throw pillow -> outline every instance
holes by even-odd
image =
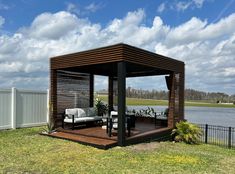
[[[86,113],[84,109],[80,108],[76,108],[78,113],[77,116],[78,117],[86,117]]]
[[[87,112],[87,116],[91,117],[96,116],[96,111],[94,107],[89,107],[91,108],[87,108],[88,114]]]

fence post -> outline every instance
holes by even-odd
[[[208,141],[208,124],[206,124],[205,127],[205,142],[207,145]]]
[[[229,127],[228,138],[228,148],[231,148],[231,137],[232,139],[231,134],[232,136],[231,131],[231,127]]]
[[[50,117],[50,106],[51,108],[50,103],[50,91],[51,90],[47,89],[47,115],[46,116],[47,120],[46,120],[48,124],[50,120],[49,115]]]
[[[11,125],[12,129],[16,129],[16,101],[17,91],[15,87],[12,88],[11,101]]]

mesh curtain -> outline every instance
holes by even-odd
[[[80,108],[89,107],[89,98],[90,100],[89,92],[90,88],[89,83],[90,79],[90,75],[82,73],[66,71],[62,70],[58,70],[57,73],[57,113],[60,114],[64,112],[66,108]]]
[[[118,103],[118,82],[116,78],[114,79],[113,80],[113,103],[114,109],[117,109]]]

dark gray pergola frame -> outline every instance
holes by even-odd
[[[113,104],[113,80],[117,78],[118,86],[118,145],[122,146],[126,145],[125,128],[126,93],[126,77],[152,76],[153,75],[167,75],[166,80],[169,91],[169,103],[168,128],[174,128],[176,122],[184,119],[184,63],[180,61],[176,60],[160,55],[125,44],[119,44],[81,52],[55,57],[50,59],[51,89],[51,93],[50,100],[52,105],[52,109],[50,115],[51,118],[54,122],[56,127],[58,127],[61,120],[60,113],[57,113],[57,70],[66,70],[83,73],[90,73],[90,107],[93,107],[94,79],[94,75],[104,75],[109,77],[109,111],[111,111]]]

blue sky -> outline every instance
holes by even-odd
[[[0,88],[8,88],[14,86],[21,88],[35,88],[44,89],[48,88],[48,63],[49,57],[93,48],[122,42],[139,47],[184,61],[186,65],[186,87],[207,91],[216,91],[225,92],[231,94],[235,93],[235,10],[235,0],[171,0],[165,1],[147,0],[129,0],[111,1],[85,0],[87,1],[71,0],[0,0]],[[163,82],[164,77],[150,77],[148,78],[127,79],[128,85],[136,88],[153,89],[166,89],[165,84]],[[104,78],[98,77],[96,83],[98,89],[105,88],[108,82]],[[154,79],[157,83],[152,83]]]
[[[147,18],[146,18],[144,23],[147,25],[151,25],[151,22],[155,16],[160,16],[165,23],[171,26],[176,26],[186,21],[195,16],[201,19],[206,19],[210,22],[216,22],[221,18],[227,16],[235,11],[235,4],[234,0],[206,0],[202,1],[198,0],[198,2],[203,2],[202,6],[198,6],[194,3],[190,4],[185,10],[184,8],[178,9],[176,4],[180,2],[185,2],[184,6],[193,1],[187,0],[183,1],[171,0],[166,1],[162,0],[148,0],[148,2],[145,0],[124,0],[114,1],[106,0],[100,1],[88,0],[84,1],[80,0],[70,0],[68,1],[58,0],[2,0],[0,2],[0,15],[5,18],[6,21],[4,27],[8,32],[14,32],[21,27],[30,25],[34,18],[40,14],[46,12],[50,12],[55,13],[59,11],[67,10],[69,4],[74,4],[78,11],[77,15],[84,17],[88,17],[90,21],[104,25],[105,25],[113,19],[116,18],[121,18],[125,16],[127,12],[136,10],[140,8],[145,9],[146,14]],[[166,9],[161,12],[158,11],[158,7],[163,3]],[[94,11],[91,10],[86,12],[86,7],[91,6],[91,9],[93,4]],[[4,11],[4,5],[6,9]]]
[[[136,10],[140,8],[144,8],[147,16],[145,23],[147,25],[151,24],[151,22],[155,16],[160,16],[165,23],[171,26],[176,26],[186,21],[195,16],[201,19],[206,19],[210,22],[214,22],[218,20],[223,17],[227,16],[235,11],[235,7],[234,0],[206,0],[202,1],[198,0],[198,2],[203,2],[202,6],[198,6],[194,3],[190,4],[187,9],[177,9],[177,5],[173,5],[181,2],[185,2],[185,6],[187,6],[187,3],[193,1],[177,1],[172,0],[166,1],[162,0],[148,0],[148,3],[144,0],[128,0],[112,1],[108,0],[104,1],[85,0],[87,1],[72,0],[68,1],[56,0],[11,0],[1,0],[0,3],[0,15],[4,17],[6,21],[4,27],[7,31],[11,32],[15,31],[21,27],[30,25],[34,18],[40,14],[46,12],[50,12],[55,13],[59,11],[67,10],[69,4],[74,4],[76,9],[79,11],[77,15],[84,17],[88,17],[91,22],[98,23],[105,25],[113,19],[116,18],[121,18],[125,16],[127,12]],[[158,12],[158,8],[163,2],[166,9],[161,12]],[[91,6],[91,9],[93,4],[94,11],[86,11],[86,7]],[[7,9],[4,10],[4,5]]]

